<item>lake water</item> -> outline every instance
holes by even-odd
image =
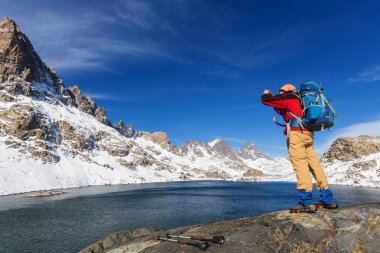
[[[180,182],[114,186],[97,186],[66,190],[67,194],[53,197],[35,198],[28,198],[24,195],[6,196],[0,198],[0,253],[13,253],[24,252],[69,253],[76,252],[111,233],[124,230],[131,230],[141,227],[156,227],[164,229],[222,220],[228,220],[260,215],[266,213],[286,209],[296,204],[298,200],[295,183],[275,183],[271,182],[251,183],[212,181],[200,181],[198,182]],[[372,188],[363,188],[332,185],[330,187],[342,206],[347,205],[380,201],[380,189]]]

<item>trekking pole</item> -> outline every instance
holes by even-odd
[[[176,238],[189,239],[201,241],[212,242],[218,244],[224,244],[225,240],[225,239],[222,235],[216,236],[211,237],[213,238],[194,237],[179,235],[172,235],[168,234],[165,236],[172,238]]]
[[[157,239],[160,240],[164,241],[173,242],[181,244],[194,246],[199,248],[202,251],[206,250],[209,246],[210,245],[206,242],[190,242],[181,240],[177,240],[168,238],[161,237],[159,235]]]

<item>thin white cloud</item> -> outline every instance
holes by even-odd
[[[110,8],[100,12],[94,8],[87,12],[77,13],[63,13],[58,10],[46,9],[42,9],[27,15],[22,15],[22,13],[16,13],[12,16],[29,38],[37,51],[46,64],[60,70],[74,69],[78,70],[87,69],[101,69],[108,70],[107,66],[109,62],[115,59],[115,55],[129,56],[131,58],[139,58],[143,57],[150,58],[164,58],[171,61],[182,62],[181,58],[174,55],[162,44],[148,35],[143,34],[143,27],[147,27],[151,24],[160,24],[155,16],[148,13],[153,13],[153,9],[146,3],[136,1],[120,2],[115,2],[115,9]],[[123,14],[128,16],[122,17],[115,12],[116,9],[121,9]],[[131,26],[127,26],[121,25],[127,23]],[[145,21],[138,19],[146,19]]]
[[[66,52],[58,57],[53,55],[48,54],[43,60],[45,61],[47,65],[57,69],[73,69],[92,68],[107,69],[100,60],[100,55],[93,51],[83,48],[68,48],[61,51]]]
[[[99,100],[108,101],[119,102],[117,101],[124,102],[132,102],[141,101],[145,99],[144,97],[135,95],[126,95],[107,93],[98,93],[84,92],[84,96],[88,96],[94,100]]]
[[[338,133],[336,137],[353,137],[361,135],[380,136],[380,119],[376,120],[362,123],[352,125],[339,130],[339,135]]]
[[[91,99],[98,100],[115,101],[124,101],[125,99],[110,94],[100,93],[84,93],[84,96],[87,96],[91,98]]]
[[[380,81],[380,66],[375,66],[363,72],[356,77],[349,78],[348,81],[353,82],[369,82]]]
[[[118,16],[124,23],[125,25],[130,26],[137,26],[143,29],[151,29],[156,24],[160,23],[154,21],[160,21],[151,5],[143,1],[129,0],[127,1],[120,1],[121,5],[114,5],[114,9]]]

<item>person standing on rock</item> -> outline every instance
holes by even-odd
[[[280,88],[278,95],[274,95],[268,90],[264,90],[261,99],[263,104],[271,107],[284,118],[285,122],[290,122],[290,128],[285,128],[284,132],[287,136],[287,145],[290,160],[297,177],[297,188],[299,191],[299,202],[297,206],[290,208],[290,212],[307,212],[312,213],[317,211],[317,208],[323,208],[334,209],[339,207],[331,192],[328,188],[328,183],[326,175],[316,154],[313,146],[314,136],[314,132],[304,128],[302,129],[290,120],[294,118],[293,114],[301,119],[303,114],[300,99],[294,86],[289,83]],[[312,180],[311,173],[316,180],[316,185],[320,193],[320,201],[314,204],[312,196]]]

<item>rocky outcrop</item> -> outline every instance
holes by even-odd
[[[144,238],[156,232],[160,232],[160,229],[148,228],[141,228],[131,231],[124,231],[115,233],[95,243],[87,248],[80,251],[80,253],[98,253],[103,252],[101,253],[107,252],[118,247],[130,242],[131,240],[135,240],[140,237]],[[146,241],[148,242],[139,242],[136,244],[131,244],[126,247],[126,251],[125,249],[118,252],[125,252],[123,253],[132,252],[139,252],[139,250],[156,244],[160,242],[152,242]]]
[[[61,139],[62,137],[65,141],[70,142],[71,142],[73,150],[80,150],[85,151],[83,150],[89,151],[95,148],[97,139],[93,134],[89,133],[83,133],[79,132],[76,128],[66,121],[63,120],[58,122],[58,128]]]
[[[152,133],[144,132],[139,132],[138,136],[143,137],[157,144],[164,149],[170,151],[172,150],[172,147],[168,138],[167,134],[164,132],[156,132]]]
[[[341,208],[336,210],[320,210],[314,214],[292,214],[287,210],[251,218],[247,218],[231,221],[224,221],[163,231],[159,230],[137,230],[130,232],[119,232],[111,235],[80,251],[80,253],[114,253],[118,252],[141,253],[175,253],[180,252],[191,253],[200,252],[199,248],[192,246],[168,242],[158,241],[157,236],[165,237],[166,233],[193,236],[200,236],[210,238],[214,235],[222,235],[226,238],[224,245],[209,243],[208,253],[225,253],[258,252],[262,253],[283,252],[297,253],[320,252],[338,253],[343,252],[377,252],[380,247],[380,203],[375,203]],[[137,236],[131,236],[134,232]]]
[[[24,140],[28,139],[31,135],[34,136],[32,131],[36,129],[41,129],[43,124],[40,124],[40,115],[31,107],[24,105],[15,104],[6,110],[0,111],[0,119],[2,119],[6,122],[9,122],[9,124],[4,124],[3,129],[7,133]]]
[[[106,111],[102,107],[98,107],[94,101],[88,96],[83,96],[81,92],[81,91],[77,85],[68,88],[68,94],[73,100],[74,104],[79,110],[94,116],[98,121],[106,125],[110,125],[106,115]]]
[[[136,131],[134,129],[132,125],[125,125],[123,121],[120,120],[116,126],[115,129],[124,136],[130,138],[135,136],[136,135]]]
[[[335,161],[349,161],[380,152],[380,137],[364,136],[357,137],[350,137],[340,138],[336,139],[328,150],[323,154],[322,161],[324,162],[331,163]]]
[[[51,67],[50,67],[48,71],[49,71],[50,77],[53,83],[53,86],[56,87],[57,90],[60,95],[61,93],[61,102],[67,105],[74,105],[73,99],[72,98],[69,94],[67,89],[65,87],[63,80],[59,78],[59,77],[55,69]]]

